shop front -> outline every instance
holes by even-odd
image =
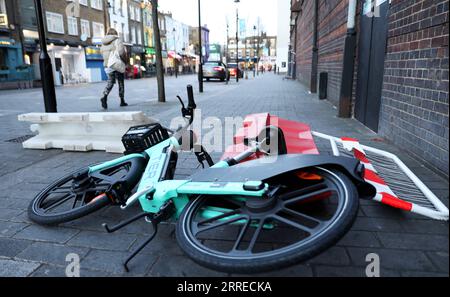
[[[27,65],[24,65],[21,44],[12,39],[4,38],[0,38],[0,82],[25,81],[31,81],[34,77],[34,73],[32,68]]]
[[[103,57],[100,50],[100,46],[89,46],[85,48],[86,66],[89,79],[88,78],[89,82],[98,82],[107,80],[107,75],[104,69],[103,61]]]
[[[144,65],[142,65],[145,61],[145,51],[144,47],[140,46],[130,46],[127,50],[129,53],[129,59],[128,64],[126,70],[126,78],[129,79],[135,79],[142,78],[143,74],[142,67]]]
[[[147,77],[151,77],[156,75],[156,52],[154,48],[148,47],[146,48],[145,49],[145,63],[143,64],[145,71],[144,76]]]
[[[86,64],[85,49],[81,46],[73,46],[67,45],[63,46],[52,43],[48,46],[48,50],[51,61],[54,66],[54,75],[55,85],[74,84],[87,83],[90,79],[90,73],[87,68]]]

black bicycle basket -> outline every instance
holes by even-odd
[[[160,143],[170,137],[168,131],[164,128],[158,123],[149,124],[138,126],[131,127],[127,132],[122,138],[122,142],[125,148],[125,153],[126,155],[134,153],[141,153],[147,149]]]

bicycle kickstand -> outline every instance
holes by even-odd
[[[154,239],[158,231],[158,224],[152,222],[153,230],[153,232],[148,239],[137,248],[125,261],[123,265],[125,270],[127,273],[129,272],[128,263],[141,251]]]

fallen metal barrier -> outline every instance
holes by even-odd
[[[373,185],[377,190],[377,194],[374,200],[390,206],[396,208],[422,215],[433,219],[449,221],[449,210],[440,200],[396,155],[389,152],[360,144],[357,139],[347,138],[339,138],[317,132],[312,132],[313,136],[328,141],[331,147],[332,154],[336,156],[345,155],[354,157],[360,160],[365,166],[365,174],[364,179]]]
[[[62,149],[66,151],[74,151],[85,152],[94,150],[105,151],[111,153],[123,153],[125,150],[121,140],[122,136],[127,132],[130,127],[135,126],[152,123],[156,122],[147,116],[142,112],[102,112],[100,113],[31,113],[19,115],[17,120],[34,123],[30,127],[32,132],[38,133],[38,135],[24,142],[22,146],[26,149],[40,149],[44,150],[53,148]]]

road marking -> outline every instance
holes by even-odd
[[[86,100],[97,99],[97,97],[95,96],[83,96],[78,98],[81,100]]]

